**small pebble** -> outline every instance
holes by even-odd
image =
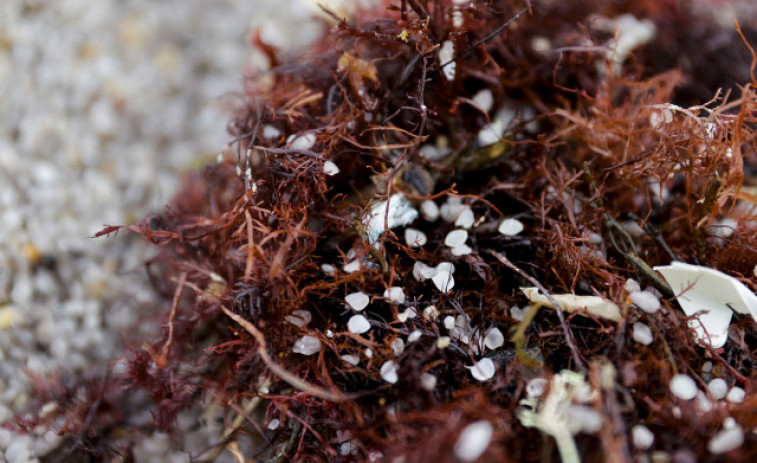
[[[348,330],[352,333],[357,334],[361,334],[365,333],[369,331],[371,327],[369,320],[364,316],[359,314],[351,317],[348,322]]]
[[[457,458],[465,462],[472,462],[478,459],[486,450],[490,444],[493,433],[493,426],[487,420],[482,420],[471,423],[462,430],[458,439],[454,447],[454,453]]]
[[[654,441],[655,437],[653,433],[645,426],[640,424],[632,427],[631,432],[632,436],[632,440],[634,447],[641,450],[645,450],[651,447]]]
[[[422,332],[419,330],[415,330],[409,334],[407,339],[408,343],[414,342],[418,340],[422,336]]]
[[[436,345],[438,349],[443,349],[448,348],[451,342],[451,338],[448,336],[442,336],[438,338]]]
[[[423,313],[423,317],[426,319],[434,320],[439,316],[439,312],[436,306],[431,305],[424,308]]]
[[[447,330],[452,330],[455,326],[455,318],[452,316],[446,316],[444,319],[444,325]]]
[[[336,274],[336,269],[333,265],[329,264],[321,264],[321,269],[326,275],[333,276]]]
[[[692,378],[684,374],[676,374],[671,380],[669,386],[672,393],[681,400],[690,400],[696,397],[698,390],[696,384]]]
[[[640,322],[635,322],[633,325],[633,339],[637,342],[643,345],[650,345],[653,341],[653,336],[652,331],[650,327]]]
[[[360,261],[356,259],[343,266],[343,270],[347,273],[354,273],[360,270],[361,269],[361,265]]]
[[[405,323],[408,319],[416,318],[416,314],[415,309],[409,308],[408,308],[403,311],[398,313],[397,318],[397,320],[401,322],[401,323]]]
[[[644,290],[631,293],[630,296],[632,303],[645,312],[651,314],[655,313],[660,310],[661,306],[660,302],[657,296],[648,291]]]
[[[627,278],[626,283],[625,282],[624,287],[629,294],[631,294],[640,291],[641,289],[640,283],[631,278]]]
[[[728,392],[728,386],[725,380],[721,378],[715,378],[708,383],[708,389],[712,395],[716,400],[720,400],[724,398]]]
[[[359,361],[358,357],[353,355],[347,354],[343,355],[341,355],[340,358],[347,363],[352,365],[354,366],[358,365]]]
[[[503,235],[508,236],[513,236],[517,235],[523,231],[524,227],[523,223],[516,219],[512,218],[508,218],[503,220],[500,224],[498,228],[498,232]]]

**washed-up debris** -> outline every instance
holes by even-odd
[[[674,262],[670,265],[653,268],[662,274],[676,294],[676,299],[686,315],[693,318],[689,323],[699,342],[704,343],[716,348],[722,347],[727,341],[729,327],[733,312],[751,315],[757,321],[757,296],[742,283],[736,279],[712,268],[678,262]]]
[[[554,309],[553,300],[560,306],[561,310],[571,313],[576,312],[580,313],[584,312],[589,315],[598,317],[613,321],[620,321],[622,318],[620,307],[614,303],[597,296],[583,296],[571,294],[551,294],[551,299],[545,295],[539,293],[539,289],[534,287],[520,288],[532,304],[537,304]]]

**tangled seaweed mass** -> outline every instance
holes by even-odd
[[[329,36],[294,63],[258,40],[275,67],[248,79],[228,128],[234,140],[218,160],[189,179],[167,211],[128,228],[160,247],[150,267],[167,302],[149,322],[163,325],[162,338],[129,349],[123,372],[86,382],[86,398],[72,384],[39,392],[41,398],[58,401],[58,412],[18,421],[19,428],[62,419],[69,454],[95,459],[131,455],[128,443],[151,431],[130,426],[129,397],[146,392],[155,429],[175,433],[178,413],[201,403],[221,407],[224,426],[216,445],[193,457],[202,462],[231,451],[241,461],[627,461],[641,457],[679,461],[750,461],[757,457],[756,312],[734,313],[722,348],[709,341],[697,314],[687,316],[676,301],[690,288],[673,287],[652,268],[682,262],[718,270],[751,290],[757,287],[757,191],[755,147],[757,99],[754,60],[755,29],[720,25],[707,2],[684,6],[677,2],[559,2],[404,0],[346,21],[333,14]]]

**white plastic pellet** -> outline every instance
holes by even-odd
[[[469,229],[473,225],[475,221],[475,217],[473,212],[470,206],[465,206],[462,210],[455,221],[455,226],[460,227],[464,229]]]
[[[357,311],[362,311],[369,304],[370,300],[369,296],[361,291],[352,293],[345,297],[345,302],[353,309]]]
[[[632,440],[634,447],[641,450],[645,450],[651,447],[654,442],[655,437],[653,433],[645,426],[640,424],[632,427],[631,432],[632,436]]]
[[[427,242],[427,238],[426,234],[419,230],[412,228],[406,228],[404,235],[405,241],[407,245],[414,247],[420,247],[424,246]]]
[[[726,396],[726,400],[731,403],[742,403],[745,397],[745,391],[741,388],[736,386],[731,388]]]
[[[421,386],[424,390],[431,391],[435,388],[437,381],[437,377],[429,373],[423,373],[420,378]]]
[[[671,380],[669,384],[670,389],[673,394],[680,399],[685,400],[690,400],[696,397],[698,390],[696,384],[692,378],[684,374],[676,374]]]
[[[500,224],[498,228],[498,232],[503,235],[508,236],[513,236],[517,235],[523,231],[524,227],[523,223],[516,219],[512,218],[508,218],[503,220]]]
[[[715,378],[708,383],[708,389],[712,395],[717,401],[724,398],[728,392],[728,386],[725,380],[721,378]]]
[[[468,232],[465,230],[456,229],[448,233],[445,238],[444,244],[451,248],[455,248],[460,246],[464,244],[468,238]]]
[[[424,200],[420,205],[420,213],[423,219],[429,222],[434,222],[438,220],[440,215],[440,211],[438,205],[432,200]]]
[[[529,381],[526,385],[526,395],[530,398],[537,398],[542,396],[546,390],[548,384],[548,380],[544,378],[534,378]]]
[[[737,425],[721,431],[710,439],[707,445],[708,452],[718,455],[740,448],[744,442],[744,435],[742,427]]]
[[[347,363],[352,365],[355,366],[359,363],[359,359],[357,356],[349,354],[344,354],[346,355],[341,355],[340,358]]]
[[[632,303],[645,312],[651,314],[655,313],[660,310],[661,306],[660,302],[657,296],[645,290],[631,293],[630,296]]]
[[[304,327],[312,321],[312,314],[307,310],[294,310],[291,314],[286,316],[285,320],[294,325],[298,327]]]
[[[485,337],[484,341],[485,347],[491,350],[496,349],[500,347],[504,344],[505,339],[503,334],[496,326],[488,331]]]
[[[316,137],[314,133],[302,134],[304,135],[290,136],[288,140],[290,144],[290,148],[296,150],[310,150],[314,145],[316,141]]]
[[[395,384],[398,380],[398,375],[396,363],[391,360],[383,364],[380,370],[381,377],[387,382],[391,384]]]
[[[357,334],[361,334],[365,333],[369,331],[371,327],[369,320],[364,316],[359,314],[351,317],[348,322],[348,330],[352,333]]]
[[[653,336],[651,328],[645,324],[636,321],[633,325],[633,339],[637,342],[643,345],[650,345],[653,341]]]
[[[451,252],[452,255],[457,257],[471,254],[474,250],[466,244],[462,244],[462,245],[452,248],[450,252]]]
[[[392,343],[392,348],[395,356],[398,356],[404,351],[405,345],[404,341],[400,338],[396,338]]]
[[[433,276],[432,280],[437,289],[442,292],[446,293],[451,290],[452,290],[455,284],[454,278],[449,272],[445,271],[440,271]]]
[[[483,111],[488,113],[491,109],[493,105],[494,99],[492,92],[488,89],[483,89],[478,92],[473,96],[472,101]]]
[[[331,161],[326,160],[324,163],[323,169],[325,174],[330,176],[334,176],[340,172],[340,170],[336,164]]]
[[[457,458],[466,462],[471,462],[477,460],[486,450],[490,444],[493,433],[493,426],[487,420],[482,420],[471,423],[462,430],[454,447],[454,453]]]
[[[305,335],[296,341],[293,347],[292,352],[304,355],[311,355],[319,352],[321,347],[321,343],[319,339],[313,336]]]
[[[471,367],[465,367],[470,369],[472,375],[476,380],[481,381],[487,381],[493,377],[496,369],[494,364],[492,360],[488,358],[483,358]]]
[[[415,330],[409,334],[408,337],[407,342],[409,343],[417,341],[422,336],[422,332],[419,330]]]
[[[399,304],[403,304],[405,302],[406,298],[403,288],[394,286],[396,287],[391,287],[386,289],[383,295],[384,298],[391,302]]]

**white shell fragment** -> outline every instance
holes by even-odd
[[[630,293],[631,302],[644,312],[651,314],[655,313],[660,310],[661,304],[657,296],[650,292],[645,290],[646,291],[637,291]]]
[[[462,430],[454,447],[454,453],[457,458],[466,462],[471,462],[477,460],[486,450],[490,444],[493,433],[493,426],[487,420],[479,420],[468,425]]]
[[[326,160],[324,163],[323,169],[325,174],[330,176],[334,176],[340,172],[340,170],[334,162]]]
[[[366,238],[369,244],[373,244],[386,229],[384,229],[385,221],[389,229],[410,225],[418,217],[418,211],[414,209],[406,197],[400,193],[396,193],[390,197],[387,208],[387,201],[377,201],[363,217],[362,222]]]
[[[370,301],[370,297],[361,291],[352,293],[345,297],[345,302],[353,309],[357,311],[361,311],[367,307]]]
[[[525,229],[523,223],[516,219],[512,218],[508,218],[503,220],[500,224],[498,228],[498,232],[503,235],[508,236],[514,236],[520,233]]]
[[[364,316],[359,314],[351,317],[348,322],[348,330],[352,333],[357,334],[361,334],[365,333],[369,331],[371,327],[369,320]]]
[[[319,352],[321,347],[321,343],[319,339],[313,336],[305,335],[298,339],[295,343],[292,350],[295,353],[306,355],[312,355]]]
[[[455,248],[460,246],[464,244],[468,238],[468,232],[465,230],[457,229],[448,233],[445,238],[444,244],[451,248]]]
[[[741,447],[744,442],[744,436],[743,429],[738,425],[733,425],[735,426],[723,430],[710,439],[707,445],[707,448],[710,453],[717,454],[722,454]]]
[[[654,442],[655,435],[645,426],[643,425],[635,425],[631,430],[632,440],[634,447],[641,450],[645,450],[651,447]]]
[[[397,367],[395,362],[391,360],[385,362],[382,366],[380,370],[381,377],[387,382],[391,384],[395,384],[398,380],[398,376]]]
[[[716,348],[722,347],[727,340],[727,332],[733,311],[750,315],[757,320],[757,296],[738,280],[712,268],[676,262],[668,266],[660,266],[653,268],[662,274],[676,295],[676,299],[687,316],[698,315],[698,319],[690,320],[689,325],[693,330],[699,342],[708,344]]]
[[[698,390],[696,384],[692,378],[684,374],[676,374],[671,380],[669,384],[670,389],[673,394],[680,399],[685,400],[690,400],[696,397]]]
[[[620,308],[614,303],[597,296],[583,296],[571,294],[550,295],[560,306],[563,311],[571,313],[585,310],[588,314],[616,322],[622,320]],[[534,287],[521,288],[521,290],[532,303],[554,308],[552,302],[544,295],[540,294],[538,288]]]
[[[467,367],[471,372],[472,376],[477,380],[482,382],[491,379],[494,375],[496,369],[494,364],[492,360],[488,358],[483,358],[473,365],[474,366]]]
[[[403,304],[405,302],[406,298],[403,288],[395,286],[396,287],[391,287],[386,289],[383,294],[384,298],[391,302],[399,304]]]
[[[407,228],[405,231],[404,236],[406,244],[413,247],[420,247],[424,246],[427,242],[427,236],[422,231],[412,228]]]

